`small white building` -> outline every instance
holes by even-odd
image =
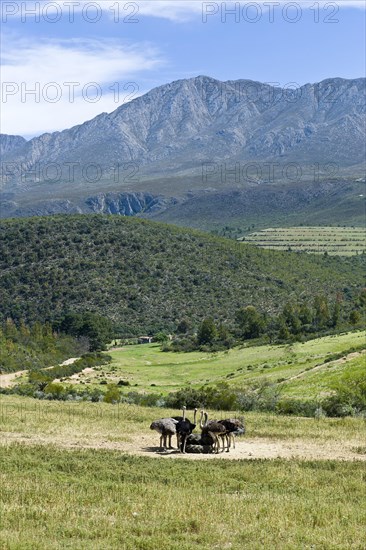
[[[141,344],[148,344],[152,343],[153,337],[151,336],[140,336],[138,339],[138,343]]]

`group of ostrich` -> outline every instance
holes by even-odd
[[[235,450],[235,436],[245,434],[245,425],[240,419],[232,418],[221,420],[209,420],[207,412],[201,410],[200,422],[201,434],[195,434],[192,433],[196,427],[197,407],[194,411],[194,417],[193,424],[186,416],[186,408],[184,405],[182,416],[177,416],[166,418],[162,418],[151,423],[150,428],[160,433],[160,449],[164,451],[168,449],[173,449],[172,444],[172,436],[176,436],[177,440],[177,448],[182,453],[218,453],[226,448],[226,452],[230,451],[231,445]]]

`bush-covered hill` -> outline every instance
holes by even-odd
[[[50,324],[43,325],[37,322],[30,327],[21,322],[19,328],[15,324],[10,318],[4,323],[0,324],[0,373],[14,372],[26,369],[37,369],[49,367],[70,358],[71,355],[79,355],[88,351],[88,342],[84,339],[76,339],[69,335],[54,332]]]
[[[209,316],[219,319],[231,321],[239,307],[252,304],[264,312],[275,312],[290,299],[312,300],[315,293],[324,293],[332,300],[339,292],[345,303],[353,301],[363,285],[363,273],[366,261],[365,255],[344,259],[308,256],[304,254],[263,250],[189,230],[138,219],[96,215],[86,216],[62,216],[9,220],[0,222],[0,318],[24,319],[28,322],[52,320],[68,311],[90,311],[104,315],[114,320],[123,332],[133,334],[164,329],[172,330],[181,319],[187,317],[197,321]]]

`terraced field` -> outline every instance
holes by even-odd
[[[310,227],[306,226],[304,227],[270,228],[241,237],[238,241],[254,244],[259,247],[276,250],[288,250],[288,249],[310,253],[319,254],[326,252],[331,255],[348,256],[359,254],[366,253],[366,227]]]

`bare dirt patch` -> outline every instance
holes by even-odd
[[[0,387],[2,388],[6,388],[10,387],[16,383],[17,379],[27,372],[27,370],[22,370],[24,371],[18,371],[14,373],[1,374],[0,377]]]
[[[124,441],[110,441],[106,439],[67,438],[59,438],[55,435],[28,435],[17,432],[3,432],[0,443],[4,445],[19,443],[31,445],[54,445],[61,448],[74,449],[89,449],[118,451],[132,455],[174,459],[179,458],[190,460],[230,459],[235,460],[276,459],[330,460],[349,461],[357,460],[366,461],[366,453],[360,453],[352,442],[343,445],[328,443],[315,443],[305,440],[272,440],[264,438],[245,438],[237,439],[235,449],[217,454],[182,454],[175,449],[161,452],[157,445],[159,440],[154,434],[146,433],[128,436]]]
[[[16,383],[17,379],[28,372],[28,370],[23,370],[12,373],[0,374],[0,387],[5,388],[10,387]],[[80,358],[78,357],[74,358],[70,358],[61,363],[60,366],[63,366],[72,364]],[[49,370],[54,368],[54,366],[49,366],[44,370]],[[88,370],[87,368],[83,370]],[[88,369],[91,370],[93,369]]]

